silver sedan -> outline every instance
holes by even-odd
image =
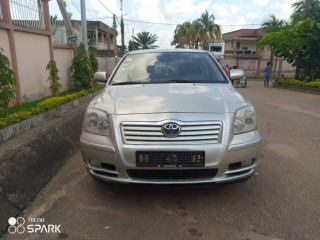
[[[86,110],[81,137],[81,146],[84,164],[89,174],[96,179],[124,183],[147,184],[198,184],[232,182],[246,180],[252,176],[257,165],[261,142],[261,137],[257,129],[255,110],[250,101],[235,90],[217,61],[207,51],[197,50],[147,50],[130,52],[124,56],[108,80],[104,72],[95,73],[96,80],[107,82],[105,89],[95,98],[91,102]]]

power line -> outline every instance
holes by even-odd
[[[269,0],[265,6],[262,10],[252,22],[252,23],[256,21],[258,18],[259,16],[260,18],[260,16],[264,11],[267,7],[271,1],[272,0]],[[261,24],[260,23],[260,25],[261,25]]]
[[[116,15],[111,11],[99,0],[97,1],[99,1],[102,6],[103,4],[103,7],[113,15]]]

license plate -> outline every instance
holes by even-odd
[[[175,152],[149,151],[136,151],[136,167],[158,167],[163,168],[168,167],[166,168],[175,167],[205,167],[205,151],[180,152],[180,151]]]

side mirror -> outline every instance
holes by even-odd
[[[244,71],[241,69],[231,69],[230,72],[230,80],[234,80],[241,79],[244,77]]]
[[[94,75],[94,80],[98,82],[101,82],[106,83],[107,81],[107,73],[105,72],[96,72]]]

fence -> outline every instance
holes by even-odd
[[[10,7],[12,22],[15,25],[36,29],[43,30],[45,29],[43,5],[42,1],[34,0],[10,0]]]
[[[56,19],[58,18],[56,17],[52,17],[51,15],[50,19],[52,36],[52,43],[58,45],[67,45],[68,43],[67,35],[67,31],[63,20]]]

